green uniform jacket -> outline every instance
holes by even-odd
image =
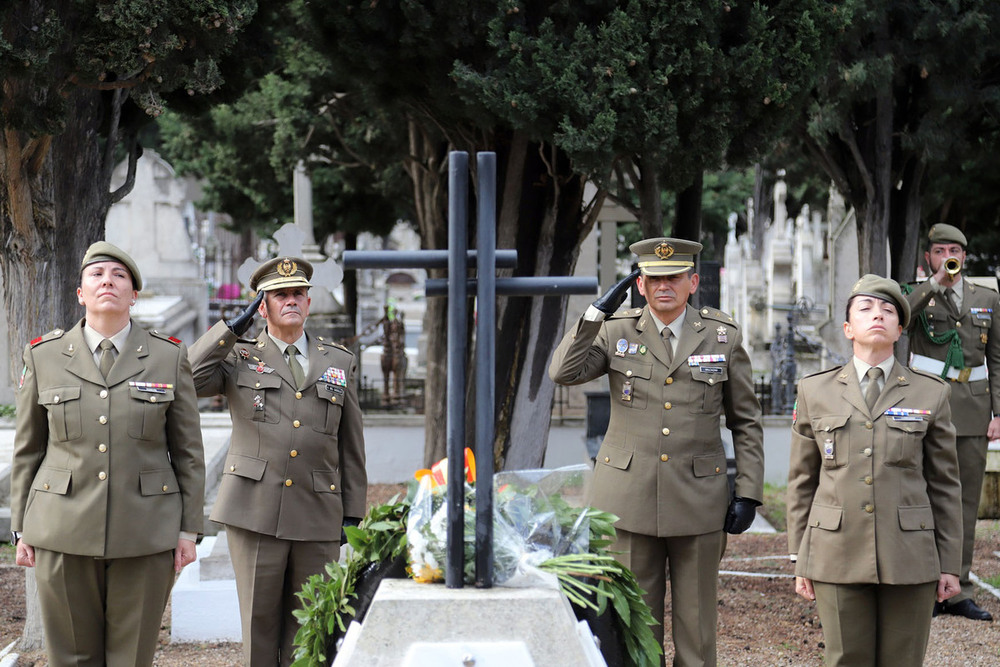
[[[356,392],[356,359],[346,348],[308,336],[309,371],[302,391],[297,393],[289,367],[277,345],[263,332],[257,340],[240,340],[220,321],[191,347],[190,354],[198,396],[226,395],[233,423],[233,432],[218,494],[210,520],[287,540],[312,541],[339,541],[343,516],[362,517],[366,514],[367,478],[362,416]]]
[[[797,554],[796,575],[833,584],[914,584],[937,581],[942,573],[959,574],[961,567],[962,539],[962,513],[954,428],[950,420],[949,387],[943,380],[895,363],[873,411],[869,410],[860,389],[853,363],[801,379],[793,422],[787,505],[787,526],[790,554]]]
[[[958,330],[966,367],[974,367],[986,364],[989,372],[989,379],[966,382],[951,382],[951,398],[952,418],[959,436],[985,436],[992,415],[1000,415],[1000,295],[994,290],[975,285],[965,278],[963,282],[964,291],[960,316],[956,319],[943,301],[945,294],[936,292],[929,280],[913,286],[913,291],[905,296],[911,308],[912,314],[910,329],[910,352],[944,361],[948,346],[931,343],[916,315],[923,310],[926,314],[931,333],[938,335],[951,330]],[[973,313],[973,308],[993,310]]]
[[[648,308],[623,310],[601,322],[581,320],[565,336],[554,353],[548,374],[558,384],[580,384],[608,374],[612,402],[609,426],[596,460],[591,505],[619,516],[618,526],[632,532],[662,537],[704,534],[722,530],[729,499],[726,458],[720,431],[720,417],[725,414],[727,427],[732,431],[737,470],[735,495],[760,501],[763,496],[763,450],[760,406],[753,389],[751,368],[739,328],[727,314],[708,308],[698,311],[689,306],[671,365],[666,363],[666,350]]]
[[[83,319],[70,331],[56,330],[30,343],[24,350],[24,370],[17,396],[17,426],[12,471],[12,529],[22,531],[26,544],[58,552],[111,559],[148,555],[176,548],[180,530],[199,534],[203,528],[205,472],[199,413],[188,359],[182,342],[142,328],[135,322],[106,382],[102,376],[83,337]]]

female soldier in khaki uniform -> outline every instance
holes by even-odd
[[[847,308],[846,337],[853,341],[854,357],[844,366],[801,379],[793,427],[788,493],[788,535],[791,558],[796,561],[796,593],[816,602],[824,633],[827,665],[921,665],[928,640],[933,603],[958,594],[962,547],[961,494],[955,447],[955,430],[950,420],[949,387],[939,378],[912,370],[895,361],[892,347],[909,321],[909,307],[896,282],[868,274],[855,283]]]

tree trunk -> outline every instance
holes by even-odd
[[[915,278],[920,248],[920,228],[922,209],[921,199],[926,166],[923,160],[913,159],[906,165],[898,188],[892,190],[889,236],[890,250],[892,260],[891,277],[898,282],[903,283],[912,282]]]
[[[702,206],[703,174],[700,170],[697,175],[689,186],[676,195],[676,218],[672,235],[673,237],[695,241],[701,241]]]
[[[661,193],[659,174],[656,165],[650,164],[645,159],[639,158],[637,164],[640,179],[637,185],[639,194],[639,212],[638,216],[644,239],[664,236],[664,230]]]

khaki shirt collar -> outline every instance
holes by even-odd
[[[85,322],[82,331],[86,343],[92,354],[97,354],[98,347],[105,336],[99,333]],[[121,353],[124,347],[132,326],[131,320],[129,320],[123,329],[109,337],[114,345],[116,352]]]
[[[855,369],[858,376],[859,383],[863,388],[867,379],[866,377],[869,370],[873,366],[855,356],[852,357]],[[874,366],[879,368],[883,371],[882,382],[884,383],[885,379],[889,377],[895,361],[894,355],[890,354],[887,358]]]

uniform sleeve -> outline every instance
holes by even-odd
[[[360,518],[365,516],[367,509],[367,487],[366,456],[363,429],[363,420],[357,393],[357,360],[353,355],[348,379],[347,402],[341,418],[338,435],[339,456],[341,472],[342,498],[344,516]]]
[[[46,410],[38,403],[38,391],[31,346],[26,346],[23,355],[24,366],[21,382],[16,398],[16,427],[11,478],[11,528],[15,531],[22,531],[24,514],[31,485],[45,455],[48,439],[48,422]]]
[[[171,463],[180,488],[182,503],[181,532],[203,533],[205,492],[205,463],[199,412],[189,359],[184,345],[180,344],[178,350],[174,398],[168,411],[166,419],[166,434]]]
[[[988,335],[985,353],[989,379],[991,398],[991,407],[993,416],[1000,416],[1000,295],[994,294],[991,317],[991,323]]]
[[[909,327],[912,330],[916,322],[917,316],[927,305],[931,298],[935,296],[939,291],[934,283],[929,280],[924,281],[924,282],[917,284],[909,294],[903,294],[910,307],[911,311],[911,317]]]
[[[959,575],[961,571],[962,549],[962,505],[955,436],[956,430],[951,420],[950,401],[950,386],[941,382],[941,396],[923,440],[923,472],[934,518],[936,543],[942,572]]]
[[[742,332],[737,329],[730,357],[727,380],[723,389],[723,402],[726,418],[726,425],[732,433],[737,472],[735,484],[735,496],[763,501],[764,456],[760,406],[753,385],[751,361],[742,343]]]
[[[800,380],[797,395],[796,406],[793,419],[788,483],[786,500],[787,508],[787,529],[789,553],[796,556],[805,531],[807,521],[817,487],[822,463],[809,416],[807,391]]]
[[[225,393],[226,379],[233,369],[233,363],[229,356],[238,338],[221,319],[193,344],[189,351],[188,356],[195,389],[198,397],[210,397]]]
[[[588,320],[581,318],[574,327],[566,333],[556,349],[549,367],[549,376],[555,383],[563,385],[578,385],[597,378],[606,373],[608,368],[606,323]]]

